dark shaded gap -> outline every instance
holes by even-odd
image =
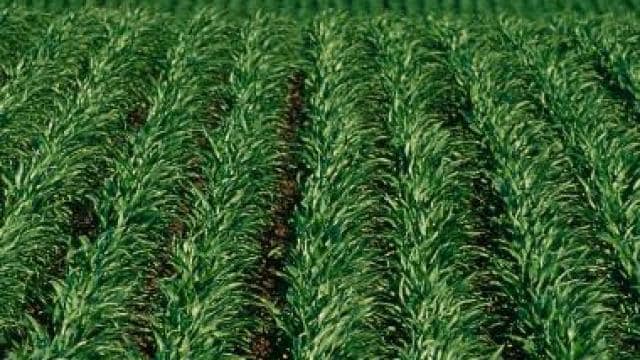
[[[302,121],[304,109],[304,82],[305,78],[303,72],[295,72],[289,80],[289,87],[287,99],[287,112],[280,131],[281,138],[284,143],[284,152],[278,180],[276,199],[271,208],[271,224],[263,233],[260,238],[261,252],[257,276],[258,286],[258,295],[274,304],[278,308],[284,307],[287,284],[284,278],[279,275],[284,269],[286,251],[296,239],[295,228],[291,220],[296,207],[301,202],[301,194],[296,177],[300,168],[300,162],[296,155],[298,148],[298,130]],[[274,320],[268,310],[261,307],[256,310],[257,316],[264,322],[251,338],[249,358],[258,360],[277,359],[289,359],[290,345],[282,332],[278,329]]]
[[[5,72],[1,67],[0,69],[0,87],[4,86],[5,84],[9,79],[8,75]]]
[[[144,103],[137,103],[129,109],[127,113],[126,120],[127,125],[135,130],[139,129],[145,124],[148,114],[148,104]]]
[[[91,238],[95,237],[98,224],[97,214],[96,213],[93,205],[87,200],[83,201],[74,201],[69,205],[70,213],[70,221],[69,228],[71,234],[75,239],[81,236],[85,236]]]

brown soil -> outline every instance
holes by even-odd
[[[271,224],[265,231],[261,237],[261,255],[258,274],[258,295],[279,307],[284,306],[284,295],[286,291],[286,284],[278,274],[284,269],[285,251],[295,240],[295,231],[290,221],[296,206],[300,200],[300,194],[296,180],[298,168],[297,160],[294,154],[296,148],[297,134],[303,110],[302,94],[304,89],[304,76],[300,73],[296,73],[290,78],[289,87],[287,112],[280,133],[281,138],[285,144],[279,178],[277,198],[271,209],[272,219]],[[258,360],[275,359],[288,359],[288,345],[284,343],[284,337],[277,328],[275,323],[266,309],[260,308],[257,313],[263,321],[263,326],[254,333],[251,342],[249,358]]]

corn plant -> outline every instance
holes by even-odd
[[[466,170],[461,153],[467,145],[446,127],[442,114],[434,113],[428,98],[443,101],[435,94],[448,86],[446,79],[438,78],[438,64],[428,62],[433,59],[421,40],[420,29],[386,18],[372,24],[384,94],[387,124],[397,159],[396,171],[393,175],[393,193],[389,197],[393,230],[392,239],[396,253],[393,271],[400,309],[399,314],[403,337],[394,352],[404,359],[451,358],[479,358],[497,352],[482,333],[488,316],[484,311],[482,301],[474,293],[470,277],[476,269],[469,266],[474,260],[471,237],[468,230],[470,226],[470,185],[463,174]]]
[[[585,230],[572,220],[580,216],[581,209],[575,202],[576,186],[566,174],[570,163],[559,142],[540,119],[535,118],[532,106],[521,90],[526,83],[512,72],[518,70],[510,65],[510,52],[491,51],[491,47],[480,46],[469,51],[477,51],[466,66],[468,93],[473,109],[468,121],[490,150],[496,167],[490,175],[494,187],[504,201],[504,214],[496,221],[508,230],[504,238],[498,239],[502,255],[492,258],[492,273],[496,282],[497,294],[502,306],[510,308],[508,317],[505,321],[509,342],[506,353],[522,353],[526,356],[575,359],[580,358],[607,358],[611,356],[611,340],[607,335],[605,324],[612,320],[611,309],[606,306],[612,296],[603,282],[589,275],[599,269],[589,244],[582,242],[580,234]]]
[[[0,24],[0,358],[28,359],[158,358],[428,359],[487,358],[635,359],[640,355],[640,162],[637,13],[640,1],[374,0],[162,1],[0,0]],[[494,15],[513,12],[536,21]],[[316,14],[329,7],[345,11]]]
[[[28,51],[30,47],[34,46],[38,41],[46,29],[51,19],[43,14],[38,12],[15,8],[4,8],[0,10],[0,43],[0,87],[7,79],[6,70],[16,65],[16,60],[21,58],[22,54]]]
[[[190,196],[193,202],[192,213],[188,221],[188,231],[183,241],[177,242],[173,249],[171,260],[176,272],[175,276],[164,280],[161,289],[166,305],[156,317],[157,359],[208,359],[250,353],[250,334],[258,329],[260,320],[252,317],[250,311],[255,305],[254,286],[260,249],[259,237],[268,225],[270,206],[275,199],[277,172],[279,158],[278,123],[283,114],[287,67],[284,61],[290,50],[286,44],[286,26],[277,19],[259,15],[251,21],[242,25],[232,53],[231,71],[224,91],[232,107],[220,115],[215,128],[203,130],[208,142],[207,150],[202,154],[203,177],[205,182],[202,188],[193,187]],[[229,45],[229,38],[220,38],[220,47]]]
[[[114,357],[140,356],[135,335],[145,331],[133,329],[144,325],[139,304],[147,300],[151,285],[144,280],[156,277],[154,261],[167,238],[166,229],[178,206],[179,196],[177,189],[183,186],[186,178],[185,167],[189,157],[189,149],[193,146],[192,137],[200,123],[194,116],[192,105],[199,100],[183,90],[197,84],[199,79],[193,69],[198,67],[206,47],[195,39],[202,36],[204,41],[209,40],[206,15],[201,15],[178,38],[177,42],[167,54],[167,73],[163,80],[156,83],[149,99],[150,107],[146,121],[116,158],[114,174],[106,181],[104,188],[95,201],[101,229],[94,242],[84,242],[81,247],[69,254],[69,267],[65,279],[56,284],[56,296],[53,317],[53,335],[49,336],[44,331],[34,331],[31,341],[18,352],[19,356],[30,353],[32,358],[81,357],[99,356],[109,358]],[[139,23],[130,36],[146,28]]]
[[[608,87],[612,89],[621,100],[628,106],[630,115],[634,118],[636,123],[640,120],[640,62],[636,59],[640,53],[636,50],[640,41],[640,35],[635,28],[635,22],[631,21],[631,24],[622,21],[620,26],[609,18],[599,22],[599,26],[580,26],[576,28],[578,47],[584,49],[594,55],[594,61]],[[594,25],[592,21],[588,25]]]
[[[78,41],[79,47],[69,53],[60,50],[62,64],[50,63],[46,57],[48,53],[56,50],[55,44],[60,33],[54,28],[51,32],[54,39],[37,49],[36,62],[26,70],[25,77],[19,76],[5,89],[4,98],[7,109],[15,111],[17,125],[6,129],[11,139],[11,130],[32,121],[35,128],[24,133],[32,146],[22,157],[17,150],[7,167],[3,166],[3,215],[0,231],[1,256],[0,278],[3,285],[1,291],[0,326],[3,330],[17,326],[23,321],[22,314],[27,304],[42,303],[48,295],[34,290],[32,294],[26,293],[32,285],[37,288],[41,282],[48,280],[50,271],[57,266],[69,242],[68,226],[70,219],[69,201],[83,197],[91,188],[89,181],[108,148],[100,145],[108,133],[118,125],[115,109],[131,95],[124,86],[118,88],[115,81],[109,79],[109,73],[125,67],[115,62],[104,62],[109,57],[93,58],[87,76],[73,87],[74,92],[65,96],[55,96],[55,84],[52,91],[46,85],[36,89],[31,94],[28,86],[19,92],[10,91],[15,84],[15,90],[35,82],[33,76],[42,75],[41,80],[52,79],[52,72],[71,61],[76,60],[82,61],[83,41]],[[61,72],[59,87],[69,89],[74,74]],[[39,100],[50,106],[42,108],[31,100]],[[61,43],[72,41],[66,35],[62,35]],[[107,54],[112,51],[113,44],[103,49]],[[68,18],[60,20],[61,27],[68,22]],[[137,87],[131,79],[127,79],[133,89]],[[32,117],[39,109],[43,113]],[[25,93],[34,97],[23,98]],[[38,124],[38,119],[44,120],[42,124]],[[97,26],[99,32],[104,30]]]
[[[135,12],[123,17],[111,26],[107,26],[109,41],[98,53],[89,59],[90,67],[85,79],[79,82],[77,93],[73,96],[57,101],[49,116],[50,122],[40,139],[41,143],[33,156],[18,163],[16,173],[7,179],[6,218],[0,233],[8,251],[1,253],[9,259],[3,262],[5,269],[2,277],[4,281],[11,280],[16,292],[6,287],[7,296],[18,297],[22,293],[16,289],[27,285],[29,277],[40,276],[50,270],[52,266],[64,266],[64,255],[71,239],[67,227],[70,220],[68,201],[94,195],[94,179],[112,148],[112,136],[117,132],[127,107],[146,82],[145,75],[135,62],[145,61],[153,65],[151,54],[155,49],[153,40],[149,38],[153,22],[146,26],[139,26],[149,18],[141,13]],[[30,327],[29,338],[42,337],[50,324],[39,324],[29,315]],[[52,354],[33,352],[33,358],[46,357]],[[53,319],[60,318],[60,310],[53,309]],[[15,305],[7,311],[20,311]],[[57,291],[59,299],[60,285],[56,285]],[[13,303],[4,302],[5,307]],[[22,319],[16,316],[14,320]]]
[[[636,342],[640,331],[638,327],[639,265],[640,246],[635,239],[638,235],[637,203],[638,193],[633,188],[640,177],[640,169],[637,158],[640,147],[638,132],[624,120],[624,113],[612,100],[608,99],[597,74],[589,62],[590,52],[579,49],[569,54],[559,54],[558,44],[565,35],[558,33],[558,40],[542,41],[534,37],[527,38],[513,29],[522,27],[518,24],[503,24],[505,36],[516,48],[516,53],[533,80],[539,105],[547,116],[551,125],[565,140],[566,146],[575,166],[576,182],[581,184],[585,215],[592,227],[585,238],[595,238],[594,245],[601,244],[602,254],[611,254],[600,258],[599,266],[604,269],[611,269],[621,289],[626,289],[620,295],[625,298],[632,297],[631,301],[619,299],[615,302],[621,302],[629,319],[625,322],[614,322],[610,325],[626,325]],[[621,353],[629,348],[621,347]]]
[[[291,342],[291,354],[293,358],[377,358],[384,353],[380,329],[375,325],[379,322],[380,298],[385,285],[376,259],[379,255],[373,244],[376,236],[373,230],[376,224],[375,217],[380,216],[376,209],[382,205],[382,199],[374,191],[373,183],[384,165],[384,160],[371,156],[374,152],[372,146],[377,136],[359,110],[366,106],[368,86],[366,79],[367,61],[362,42],[354,41],[345,25],[345,16],[326,16],[316,18],[308,35],[309,61],[305,88],[307,92],[306,122],[301,130],[302,148],[300,157],[307,176],[301,185],[303,199],[293,218],[297,240],[289,254],[285,274],[288,285],[285,308],[280,318],[281,325]]]
[[[8,80],[0,88],[0,110],[5,116],[0,133],[0,140],[3,144],[0,153],[1,171],[5,174],[11,170],[21,158],[31,156],[37,145],[39,135],[46,131],[47,124],[46,111],[55,106],[55,99],[67,97],[74,91],[78,80],[83,78],[86,74],[85,66],[90,52],[97,49],[106,41],[105,32],[107,19],[100,19],[96,13],[86,12],[84,13],[72,13],[58,18],[48,26],[47,30],[33,48],[27,50],[19,59],[14,67],[4,70]]]

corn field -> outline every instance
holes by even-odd
[[[640,359],[640,26],[638,1],[463,0],[455,1],[212,1],[192,1],[145,2],[57,1],[0,2],[0,359]]]

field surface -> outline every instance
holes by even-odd
[[[168,2],[139,9],[101,1],[81,9],[82,2],[31,1],[28,7],[0,7],[0,359],[639,359],[640,351],[640,23],[633,13],[638,1],[397,1],[355,1],[267,2],[259,13],[232,1],[209,8],[198,2]]]

